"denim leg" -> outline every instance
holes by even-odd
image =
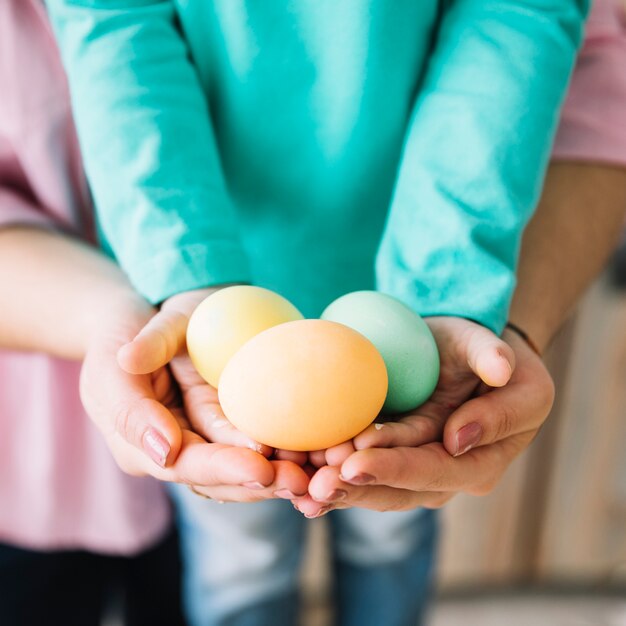
[[[417,626],[423,624],[432,592],[434,564],[437,540],[437,517],[434,511],[422,509],[412,511],[380,513],[356,508],[331,512],[328,516],[333,536],[337,623],[341,626]]]
[[[200,498],[184,486],[173,485],[170,491],[176,506],[183,565],[183,603],[190,626],[291,626],[296,623],[298,606],[298,571],[304,539],[304,521],[287,500],[271,500],[252,504],[220,503]]]

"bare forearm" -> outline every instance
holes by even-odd
[[[513,299],[510,315],[511,321],[523,328],[542,350],[546,347],[580,296],[605,263],[618,240],[626,211],[626,169],[596,164],[565,162],[554,162],[550,166],[540,204],[524,235],[518,273],[518,286]]]
[[[0,230],[0,348],[39,351],[70,359],[82,359],[89,343],[102,327],[120,316],[120,312],[128,308],[147,306],[132,290],[123,274],[114,263],[96,250],[81,242],[59,233],[31,227],[17,227]]]

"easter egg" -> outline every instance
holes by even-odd
[[[264,331],[251,339],[231,358],[222,374],[218,391],[220,403],[225,414],[234,426],[256,440],[272,447],[300,451],[323,449],[343,442],[355,436],[377,417],[387,394],[387,373],[383,359],[371,342],[357,332],[343,325],[323,320],[302,320],[279,325]]]
[[[382,411],[390,414],[404,412],[415,408],[427,400],[433,392],[438,381],[440,364],[438,351],[434,338],[427,325],[419,315],[395,298],[375,291],[360,291],[344,295],[329,305],[322,314],[322,319],[338,322],[357,330],[374,344],[384,359],[388,374],[388,394]]]
[[[189,355],[197,371],[210,384],[217,388],[222,371],[231,357],[250,339],[262,331],[282,323],[302,319],[300,312],[287,300],[274,292],[260,287],[242,285],[224,288],[212,294],[200,303],[190,318],[187,331],[187,346]]]

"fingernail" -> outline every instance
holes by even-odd
[[[287,499],[292,500],[298,497],[294,493],[287,489],[280,489],[273,492],[273,495],[279,498]]]
[[[307,514],[304,516],[308,519],[315,519],[320,517],[332,510],[332,506],[325,506],[320,509],[317,513],[313,514]]]
[[[243,486],[250,489],[257,490],[265,489],[266,487],[259,482],[257,481],[250,481],[242,483],[242,487]]]
[[[301,511],[298,506],[297,503],[292,502],[292,504],[295,510],[299,512],[300,514],[301,512]]]
[[[363,485],[371,483],[375,481],[375,477],[369,474],[364,473],[362,474],[358,474],[351,478],[340,476],[340,479],[348,483],[356,485]]]
[[[347,491],[340,489],[335,489],[326,496],[325,501],[339,501],[345,499],[347,496]]]
[[[148,427],[143,436],[142,441],[142,445],[145,452],[149,455],[151,459],[161,467],[165,467],[167,457],[170,451],[170,445],[163,435],[158,431],[152,427]]]
[[[384,424],[379,423],[375,423],[374,426],[376,430],[380,430],[383,429],[384,425]]]
[[[453,456],[459,456],[467,452],[474,447],[480,442],[483,432],[481,425],[477,423],[470,423],[461,428],[456,435],[456,450]]]

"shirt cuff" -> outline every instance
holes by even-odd
[[[149,259],[145,263],[134,266],[129,278],[134,287],[153,304],[159,303],[171,296],[181,292],[223,284],[234,283],[250,283],[250,274],[247,260],[241,249],[236,244],[229,242],[210,244],[190,244],[173,249],[163,250]]]

